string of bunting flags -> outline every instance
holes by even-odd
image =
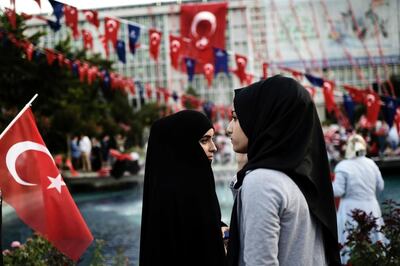
[[[257,76],[246,71],[248,60],[246,56],[225,50],[225,32],[227,8],[227,2],[217,2],[219,3],[187,4],[181,4],[180,28],[181,36],[169,34],[169,53],[171,65],[175,70],[187,73],[189,82],[193,80],[194,74],[203,74],[210,89],[214,77],[220,73],[233,73],[239,80],[242,85],[251,84]],[[61,18],[65,15],[65,23],[71,30],[75,40],[82,36],[84,48],[88,50],[93,50],[93,36],[89,29],[78,30],[79,13],[83,14],[88,22],[96,28],[107,58],[110,53],[109,44],[111,44],[119,59],[122,63],[126,63],[126,48],[134,55],[137,49],[141,48],[140,40],[146,28],[148,33],[149,53],[150,57],[157,63],[162,39],[162,32],[155,28],[147,28],[143,25],[122,19],[108,16],[104,16],[104,34],[99,32],[100,22],[97,10],[80,10],[76,8],[53,0],[49,0],[53,8],[53,12],[56,21],[37,15],[20,14],[26,19],[37,18],[45,21],[53,31],[58,31],[61,27]],[[364,104],[367,108],[365,119],[365,127],[370,128],[374,126],[377,120],[382,103],[385,109],[390,108],[395,110],[385,111],[392,114],[400,105],[397,100],[392,84],[388,80],[391,91],[391,96],[387,91],[383,97],[369,87],[363,89],[344,84],[343,88],[348,93],[342,94],[344,106],[347,116],[342,113],[335,100],[335,92],[336,86],[334,81],[282,66],[278,63],[278,69],[289,73],[300,81],[306,78],[310,85],[304,85],[313,97],[317,87],[322,88],[327,111],[333,113],[341,124],[346,127],[351,127],[353,120],[351,107],[354,103]],[[175,95],[174,100],[191,101],[193,106],[205,105],[205,101],[189,95],[178,96],[176,92],[163,88],[152,89],[149,83],[144,86],[139,82],[116,73],[98,69],[86,62],[66,58],[63,54],[51,49],[44,49],[49,65],[57,58],[60,66],[67,66],[77,73],[82,83],[86,78],[89,85],[96,78],[101,78],[103,82],[110,83],[111,88],[117,88],[125,90],[135,96],[137,86],[141,94],[145,93],[150,100],[155,95],[158,102],[163,94],[166,103],[170,96]],[[36,48],[25,40],[15,41],[25,49],[28,60],[32,60],[32,53]],[[123,39],[118,39],[121,23],[127,24],[129,42],[127,47]],[[268,77],[268,70],[273,63],[265,61],[262,65],[262,78]],[[15,10],[6,9],[6,13],[11,25],[15,25]],[[221,116],[230,115],[229,107],[215,106],[215,109],[220,110]],[[234,55],[235,69],[228,66],[229,55]],[[357,68],[356,64],[349,53],[345,53],[354,68]],[[322,1],[327,21],[331,20],[325,5]],[[271,1],[272,9],[277,8],[274,1]],[[201,23],[205,20],[209,22],[206,27]],[[393,115],[385,115],[390,120]],[[387,123],[393,125],[393,119]],[[293,2],[290,7],[294,9]],[[282,19],[276,14],[278,20]],[[388,105],[389,101],[394,105]],[[290,36],[287,32],[289,40]]]

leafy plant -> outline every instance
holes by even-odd
[[[349,256],[348,264],[353,266],[364,265],[394,266],[400,265],[400,204],[399,204],[392,200],[383,202],[383,213],[382,217],[384,221],[384,225],[379,228],[377,224],[378,219],[371,214],[368,214],[361,210],[357,209],[352,210],[352,217],[356,223],[353,225],[349,223],[346,228],[348,235],[341,254]],[[380,232],[385,236],[386,240],[373,242],[370,237],[371,232]]]
[[[36,266],[59,265],[75,265],[75,263],[70,259],[56,249],[46,240],[39,235],[35,234],[32,238],[28,238],[25,244],[21,245],[13,245],[12,250],[3,250],[3,257],[4,265],[25,265]]]

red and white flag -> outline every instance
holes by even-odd
[[[66,24],[69,28],[70,27],[73,33],[73,37],[76,41],[79,37],[78,22],[78,12],[77,8],[72,6],[66,5],[64,5],[64,12]]]
[[[87,21],[93,25],[98,28],[99,26],[98,12],[97,11],[89,10],[83,10],[83,12]]]
[[[182,50],[183,47],[182,38],[178,36],[170,35],[169,35],[170,55],[171,65],[177,70],[179,70],[179,66],[180,56],[183,49]]]
[[[83,29],[82,28],[82,33],[84,48],[87,50],[93,50],[93,38],[91,32],[87,30]]]
[[[180,22],[181,36],[187,38],[191,39],[191,48],[190,54],[185,55],[185,56],[196,59],[196,68],[195,73],[203,73],[203,65],[207,63],[214,63],[214,56],[213,47],[225,50],[225,40],[226,18],[228,5],[225,1],[220,3],[194,3],[181,5]]]
[[[104,34],[106,42],[111,41],[115,49],[117,47],[117,43],[118,33],[120,25],[120,22],[117,20],[113,18],[107,17],[105,17],[105,24],[104,22],[105,28],[105,34]]]
[[[248,63],[247,57],[237,54],[235,54],[235,59],[237,67],[237,69],[235,70],[233,70],[233,72],[239,79],[241,84],[243,84],[247,83],[247,75],[246,71],[247,61]]]
[[[150,30],[149,28],[149,46],[150,56],[156,61],[158,61],[158,57],[160,48],[161,40],[162,33],[160,31],[151,28]]]
[[[0,140],[0,186],[4,200],[15,209],[18,216],[31,228],[39,233],[56,247],[60,251],[76,262],[94,239],[72,198],[56,166],[53,158],[46,146],[37,128],[31,109],[27,108]]]

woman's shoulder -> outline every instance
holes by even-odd
[[[244,186],[266,186],[271,187],[272,185],[274,186],[283,187],[287,186],[287,182],[294,183],[286,174],[280,171],[271,169],[259,168],[251,171],[248,171],[244,180],[243,183]]]

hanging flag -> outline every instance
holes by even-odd
[[[246,83],[247,79],[246,69],[247,63],[247,58],[244,56],[237,54],[235,54],[235,60],[237,67],[237,69],[233,71],[238,78],[239,78],[240,82],[242,85]]]
[[[180,23],[181,36],[191,39],[191,52],[188,56],[196,59],[197,64],[196,73],[202,73],[204,64],[214,62],[213,51],[213,47],[225,49],[225,33],[227,9],[228,6],[226,2],[220,3],[205,3],[181,4]]]
[[[93,10],[82,10],[86,19],[89,23],[93,25],[97,28],[99,27],[99,25],[98,12]]]
[[[375,92],[369,92],[371,93],[367,93],[364,104],[366,105],[367,109],[366,117],[368,122],[368,128],[371,128],[375,126],[380,111],[381,103],[380,96]]]
[[[189,82],[192,82],[195,72],[196,61],[195,60],[191,58],[185,57],[184,60],[186,67]]]
[[[89,50],[93,50],[93,38],[91,32],[87,30],[83,29],[82,30],[82,35],[83,39],[84,49]]]
[[[73,33],[73,37],[76,41],[79,37],[78,22],[78,12],[77,8],[68,5],[64,5],[65,21],[67,26],[70,27]]]
[[[17,28],[16,21],[17,23],[16,18],[16,14],[15,9],[13,9],[5,8],[5,13],[8,20],[10,24],[12,29],[16,29]]]
[[[126,63],[126,57],[125,46],[125,42],[122,40],[117,40],[117,52],[118,58],[121,62]]]
[[[25,43],[24,47],[27,58],[30,61],[32,61],[32,57],[34,50],[34,45],[30,42],[25,42]]]
[[[324,79],[308,74],[305,74],[306,77],[309,82],[313,85],[319,87],[323,87],[324,83]]]
[[[229,75],[228,60],[228,56],[227,52],[223,49],[217,48],[213,48],[214,55],[215,69],[215,75],[216,75],[221,72],[223,72],[227,75]]]
[[[47,20],[46,19],[47,23],[51,29],[55,32],[59,31],[61,27],[61,25],[59,21],[53,22],[55,21]]]
[[[60,251],[75,261],[77,261],[93,240],[92,235],[73,200],[56,166],[53,158],[46,146],[36,126],[35,119],[29,107],[9,129],[0,141],[0,186],[4,200],[13,207],[22,221],[49,241]]]
[[[128,24],[129,40],[129,48],[131,53],[134,54],[135,54],[137,42],[138,42],[140,35],[140,27],[134,25]]]
[[[84,82],[86,77],[87,77],[88,73],[89,67],[87,63],[83,63],[79,68],[79,78],[81,82]]]
[[[262,64],[263,76],[262,75],[263,79],[267,79],[268,75],[268,69],[269,65],[268,63],[264,63]]]
[[[351,96],[349,95],[344,94],[343,96],[343,100],[344,108],[351,123],[353,124],[354,122],[354,113],[355,105],[353,100]]]
[[[170,55],[171,64],[176,70],[180,70],[179,67],[180,57],[182,49],[182,38],[178,36],[169,35],[169,39]]]
[[[56,55],[53,50],[46,48],[45,47],[46,56],[48,64],[49,65],[51,66],[55,60],[56,59]]]
[[[158,61],[159,50],[161,41],[161,37],[162,33],[161,32],[156,30],[157,29],[149,29],[149,41],[150,49],[149,47],[150,56],[156,61]]]
[[[326,81],[323,84],[323,93],[325,102],[325,106],[328,112],[329,113],[334,112],[337,107],[334,97],[334,92],[333,94],[334,89],[334,85],[330,82]]]
[[[63,12],[64,4],[53,0],[49,0],[50,3],[53,9],[53,13],[55,16],[58,23],[59,23],[61,18],[64,14]]]
[[[72,64],[71,70],[73,75],[76,77],[79,77],[80,75],[80,62],[79,60],[75,60]]]
[[[388,124],[390,128],[392,127],[394,119],[396,113],[397,105],[398,105],[395,98],[391,97],[384,97],[382,98],[385,104],[384,103],[383,109],[385,120]]]
[[[98,74],[98,68],[95,66],[93,66],[88,69],[88,71],[87,80],[89,85],[91,85],[96,78]]]
[[[103,70],[101,75],[103,80],[103,87],[106,88],[110,88],[111,84],[111,79],[110,74],[107,70]]]
[[[105,40],[107,44],[110,40],[112,43],[114,48],[118,47],[117,46],[117,41],[118,33],[120,25],[119,21],[118,21],[115,19],[109,17],[105,17]]]
[[[364,103],[367,92],[369,92],[369,90],[364,90],[345,84],[343,86],[348,92],[351,97],[355,103],[359,103],[362,104]]]
[[[207,81],[207,84],[209,88],[213,85],[212,84],[214,73],[214,66],[210,63],[208,63],[204,65],[204,74]]]

